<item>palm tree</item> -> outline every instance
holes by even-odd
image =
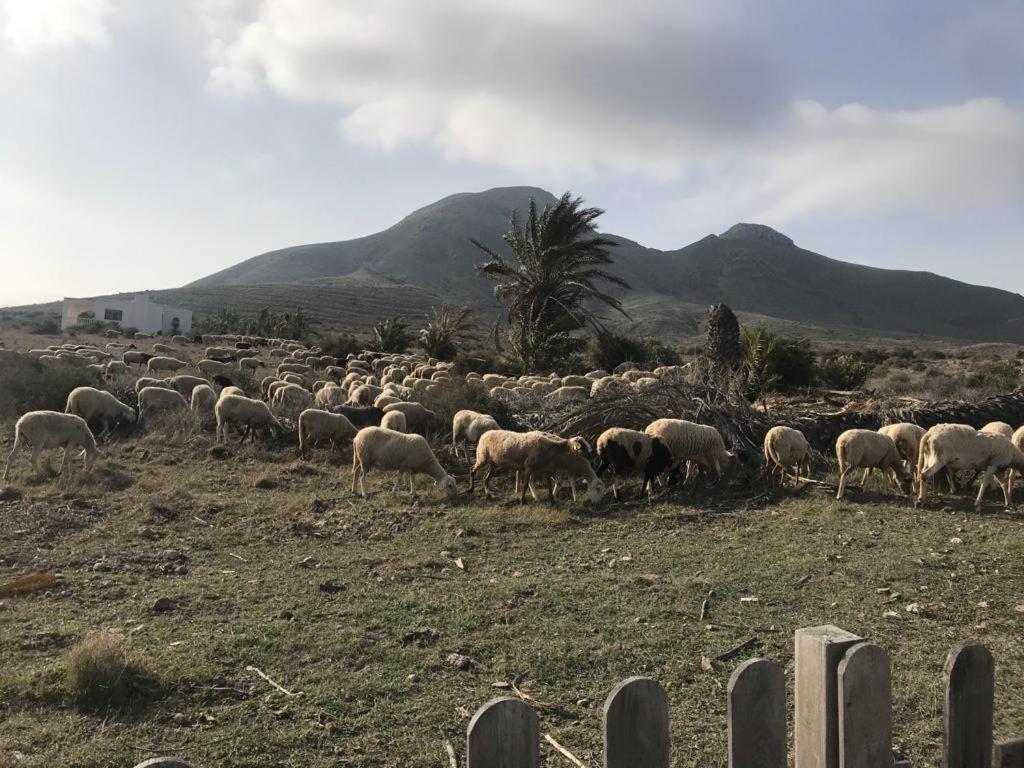
[[[373,337],[366,347],[370,350],[379,352],[392,353],[404,352],[412,342],[414,337],[408,330],[408,323],[396,316],[385,319],[372,327]]]
[[[470,240],[488,256],[489,260],[476,266],[481,276],[496,282],[495,297],[508,303],[509,339],[525,368],[536,369],[582,346],[582,340],[573,337],[571,333],[587,326],[600,331],[603,327],[592,305],[603,304],[627,316],[619,300],[597,287],[603,282],[629,289],[627,282],[605,269],[614,262],[607,251],[617,243],[597,234],[595,222],[604,212],[598,208],[583,208],[583,199],[567,193],[539,212],[535,200],[530,199],[525,222],[513,210],[509,230],[501,236],[513,253],[511,260],[477,240]]]
[[[474,338],[469,331],[470,319],[473,309],[467,306],[457,307],[443,303],[440,308],[433,308],[427,319],[426,325],[420,332],[418,343],[429,357],[445,360],[450,360],[455,356],[460,345]]]

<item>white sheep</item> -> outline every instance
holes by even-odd
[[[983,433],[1000,435],[1011,441],[1014,434],[1013,427],[1005,422],[997,421],[995,422],[991,422],[982,427],[979,431]]]
[[[670,450],[676,463],[686,464],[686,472],[685,481],[689,481],[699,466],[714,470],[719,479],[735,454],[727,450],[723,439],[716,428],[681,419],[663,418],[654,421],[645,428],[644,433],[659,438]]]
[[[173,355],[177,350],[173,347],[169,345],[161,343],[154,343],[152,347],[153,353],[159,355]]]
[[[38,458],[41,451],[47,448],[59,447],[63,448],[63,455],[60,471],[60,476],[70,475],[69,457],[72,449],[82,448],[84,452],[84,468],[86,472],[90,471],[96,457],[102,455],[97,447],[95,439],[85,420],[76,415],[51,411],[32,411],[21,416],[15,424],[15,437],[14,444],[6,460],[2,481],[6,483],[13,459],[19,447],[27,444],[32,450],[30,462],[33,470],[38,471]]]
[[[1011,441],[1013,445],[1023,452],[1024,452],[1024,425],[1016,430],[1012,436]],[[1016,471],[1012,469],[1008,471],[1007,480],[1007,486],[1010,490],[1011,496],[1015,477],[1016,475]]]
[[[141,389],[138,394],[139,410],[139,423],[143,422],[151,414],[158,411],[185,410],[189,409],[189,404],[176,390],[153,386],[148,386]]]
[[[134,409],[119,400],[110,392],[90,387],[77,387],[69,393],[66,403],[65,413],[77,415],[84,419],[87,423],[95,419],[101,419],[103,428],[101,434],[106,434],[109,430],[109,424],[111,420],[118,421],[122,418],[133,424],[136,420],[136,413]]]
[[[495,469],[507,469],[517,473],[517,484],[520,488],[520,503],[525,502],[525,496],[534,475],[550,478],[561,468],[559,460],[566,454],[585,451],[588,444],[581,438],[564,439],[544,432],[519,433],[503,430],[491,430],[483,434],[477,443],[476,460],[470,472],[470,492],[475,489],[476,475],[482,470],[486,470],[483,479],[484,496],[490,496],[489,481]],[[599,500],[604,486],[595,484],[588,487],[592,500]]]
[[[154,387],[166,389],[173,389],[168,380],[162,379],[158,379],[147,377],[141,377],[135,381],[134,388],[136,393],[140,393],[143,388],[150,387]]]
[[[380,427],[400,432],[408,432],[408,426],[405,414],[400,411],[385,412],[381,420]]]
[[[109,377],[122,377],[127,375],[128,369],[124,362],[117,360],[111,360],[106,363],[105,373]]]
[[[794,484],[799,485],[801,470],[807,476],[810,457],[810,446],[804,434],[798,430],[780,425],[769,430],[764,439],[764,455],[770,478],[774,483],[777,472],[780,486],[785,484],[786,469],[792,467],[795,471]]]
[[[544,396],[544,404],[548,407],[559,407],[567,404],[585,402],[590,398],[590,388],[587,386],[561,386]]]
[[[231,364],[211,359],[203,359],[196,363],[195,368],[205,375],[211,378],[218,376],[225,376],[230,378],[236,371],[235,367]]]
[[[461,445],[467,461],[469,460],[468,447],[471,444],[475,446],[482,435],[489,431],[501,429],[499,425],[492,415],[465,409],[454,413],[452,424],[452,440],[454,453],[458,456],[458,450]]]
[[[401,433],[379,427],[365,427],[358,432],[353,441],[352,492],[356,493],[357,483],[361,496],[366,497],[364,478],[371,470],[398,471],[399,477],[392,492],[396,491],[402,474],[409,476],[410,492],[415,495],[415,475],[424,474],[430,476],[449,498],[457,493],[456,480],[444,470],[434,455],[425,439],[421,435]]]
[[[186,400],[190,400],[193,389],[198,386],[204,385],[212,387],[212,383],[208,380],[204,378],[188,375],[178,375],[170,377],[166,380],[170,387],[183,396]]]
[[[298,424],[299,454],[302,458],[306,458],[307,452],[307,447],[314,445],[321,440],[330,440],[332,448],[336,449],[339,441],[353,439],[358,432],[357,428],[343,415],[317,409],[306,409],[299,415]]]
[[[608,376],[595,380],[591,387],[590,394],[590,398],[611,397],[615,397],[630,394],[633,390],[631,383],[627,380],[617,375],[615,376]]]
[[[192,411],[201,417],[205,418],[213,414],[216,403],[218,400],[218,395],[211,385],[202,384],[192,388],[190,406]]]
[[[348,400],[347,394],[344,388],[333,383],[330,383],[316,392],[314,399],[315,406],[322,409],[328,409],[346,404]]]
[[[160,371],[167,371],[172,372],[180,369],[186,367],[187,363],[176,358],[159,356],[150,358],[147,364],[147,373],[152,373]]]
[[[244,357],[239,358],[238,362],[240,370],[249,370],[254,371],[260,368],[262,364],[258,358],[254,356]]]
[[[899,494],[906,495],[899,480],[909,480],[911,476],[904,466],[902,458],[892,438],[876,431],[864,429],[850,429],[840,434],[835,447],[840,473],[837,500],[843,499],[848,477],[859,468],[872,470],[877,468],[890,477]]]
[[[264,402],[236,394],[229,394],[218,399],[214,409],[216,420],[216,442],[223,442],[226,438],[226,430],[229,425],[233,427],[245,427],[240,443],[249,435],[254,443],[257,429],[264,428],[276,433],[283,433],[283,427]]]
[[[275,389],[272,398],[272,404],[276,412],[287,414],[294,418],[304,410],[314,406],[314,395],[299,384],[287,383],[283,386]]]
[[[915,504],[920,504],[924,498],[927,481],[942,469],[981,471],[980,485],[974,506],[979,509],[990,480],[997,473],[1004,470],[1024,472],[1024,454],[1013,442],[1002,435],[978,431],[966,425],[942,424],[929,429],[921,441],[917,470],[918,493]],[[1008,476],[1006,484],[998,483],[1003,491],[1006,508],[1012,506],[1010,480]]]

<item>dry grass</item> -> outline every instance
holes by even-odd
[[[146,676],[138,665],[129,661],[125,639],[111,631],[101,631],[90,635],[75,645],[67,654],[65,659],[67,688],[73,697],[83,703],[94,705],[120,705],[147,690],[143,682]]]

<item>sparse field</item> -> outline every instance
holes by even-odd
[[[934,496],[921,511],[870,488],[837,503],[825,485],[774,493],[760,482],[687,492],[672,490],[655,504],[513,504],[460,497],[448,503],[424,480],[419,501],[389,495],[392,477],[370,475],[374,493],[364,502],[350,494],[349,452],[318,450],[309,462],[297,462],[294,444],[229,446],[226,457],[211,455],[212,437],[168,427],[145,435],[118,436],[107,443],[94,473],[61,490],[52,474],[60,454],[50,453],[48,471],[32,477],[24,455],[0,501],[0,584],[37,570],[61,575],[57,589],[0,600],[0,765],[128,766],[156,754],[177,754],[203,766],[445,766],[442,741],[448,737],[462,753],[467,714],[500,692],[492,683],[517,679],[521,688],[552,706],[541,711],[542,727],[592,766],[600,764],[600,704],[619,679],[641,673],[662,681],[671,701],[675,766],[725,765],[726,682],[735,666],[748,656],[772,657],[792,672],[792,630],[831,622],[873,639],[892,653],[897,747],[916,766],[940,764],[941,667],[949,647],[968,638],[988,643],[997,659],[996,730],[1000,738],[1024,735],[1024,644],[1024,514],[1002,512],[993,493],[982,514],[973,512],[970,496]],[[99,706],[78,700],[70,691],[65,662],[70,648],[100,629],[123,635],[132,661],[152,676],[127,704]],[[757,644],[709,672],[700,664],[753,636]],[[466,489],[466,465],[443,447],[438,455]],[[461,671],[445,661],[453,651],[473,658],[480,667]],[[288,697],[248,670],[252,664],[298,696]],[[45,337],[4,337],[9,346],[50,343]],[[11,429],[0,427],[0,459],[10,450]],[[436,631],[435,639],[410,637],[421,627]],[[568,765],[557,753],[546,753],[547,765]],[[153,611],[159,597],[171,599],[169,611]],[[708,615],[699,621],[700,605],[711,591]]]

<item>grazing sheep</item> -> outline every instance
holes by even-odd
[[[536,472],[534,478],[539,474],[545,476],[548,481],[549,492],[551,500],[555,502],[557,491],[556,478],[567,478],[570,484],[573,502],[577,502],[577,495],[575,483],[576,478],[586,480],[588,492],[588,498],[591,503],[598,503],[602,498],[606,489],[604,482],[598,476],[584,453],[589,448],[583,440],[583,451],[557,452],[551,462]],[[536,501],[536,496],[531,485],[530,491]],[[581,442],[583,438],[575,438]]]
[[[272,404],[276,412],[291,415],[293,419],[304,410],[314,406],[314,395],[303,387],[292,383],[286,383],[283,387],[277,388],[273,395]]]
[[[281,380],[276,376],[272,375],[268,375],[261,380],[260,385],[260,391],[261,395],[264,399],[268,399],[268,391],[271,384],[275,382],[279,382]]]
[[[189,344],[190,340],[187,336],[183,335],[173,335],[171,338],[172,343],[180,345],[185,344]]]
[[[305,387],[306,382],[306,378],[301,375],[293,373],[286,373],[281,376],[281,380],[287,383],[294,384]]]
[[[646,491],[650,499],[654,480],[673,467],[673,455],[669,449],[659,438],[634,430],[614,427],[606,430],[599,436],[596,447],[599,462],[596,474],[601,477],[610,466],[616,479],[621,476],[641,473],[644,477],[640,492]],[[616,482],[613,480],[612,490],[616,502],[620,500]]]
[[[204,418],[208,417],[214,413],[214,409],[218,399],[218,395],[211,385],[202,384],[192,388],[190,406],[192,411],[198,415]]]
[[[784,426],[776,426],[769,430],[764,439],[764,455],[770,479],[774,482],[777,473],[780,487],[785,484],[786,467],[792,467],[795,471],[794,485],[799,485],[801,470],[807,476],[810,457],[810,446],[805,436],[798,430]]]
[[[348,397],[344,388],[333,383],[331,383],[316,392],[314,399],[315,406],[327,410],[335,406],[345,405],[348,401]]]
[[[1011,439],[1012,444],[1024,453],[1024,425],[1015,431]],[[1012,497],[1012,489],[1017,471],[1010,469],[1007,476],[1007,486],[1010,490],[1010,491]]]
[[[370,407],[341,405],[330,408],[331,413],[341,414],[345,416],[357,427],[361,428],[380,425],[384,415],[384,410],[371,406]]]
[[[618,376],[606,376],[606,377],[595,380],[591,387],[590,394],[590,398],[611,397],[616,397],[630,393],[633,391],[631,383],[627,380]]]
[[[233,427],[246,427],[239,442],[243,443],[248,435],[254,443],[256,430],[262,428],[268,429],[275,434],[283,433],[283,426],[274,416],[265,402],[235,394],[229,394],[218,399],[214,409],[216,420],[216,442],[226,441],[226,430],[229,425]]]
[[[102,421],[102,434],[106,434],[109,430],[109,423],[112,419],[116,422],[123,418],[130,423],[137,421],[134,409],[119,400],[110,392],[89,387],[77,387],[70,392],[67,399],[65,413],[77,415],[88,422],[98,418]]]
[[[80,416],[52,411],[32,411],[21,416],[15,424],[15,437],[14,444],[6,460],[4,472],[0,481],[6,482],[14,456],[18,448],[26,444],[32,448],[30,463],[34,471],[38,471],[38,456],[43,449],[57,447],[63,448],[63,456],[60,471],[60,476],[70,475],[69,455],[72,449],[79,448],[84,449],[84,471],[89,472],[96,457],[102,455],[97,447],[95,439],[86,422]]]
[[[313,370],[311,367],[303,363],[294,362],[296,363],[282,363],[278,365],[277,374],[280,376],[286,373],[290,373],[302,375],[312,374]]]
[[[117,360],[111,360],[106,363],[105,372],[108,377],[121,377],[127,375],[128,369],[124,362]]]
[[[331,441],[332,449],[336,449],[339,441],[353,439],[359,430],[344,416],[317,409],[306,409],[299,415],[298,424],[299,454],[302,458],[306,458],[308,446],[314,445],[321,440],[327,439]]]
[[[414,475],[423,474],[430,476],[449,498],[457,493],[456,480],[444,470],[437,460],[425,439],[419,435],[401,433],[379,427],[365,427],[358,432],[353,441],[352,492],[356,492],[357,484],[362,497],[366,497],[364,478],[371,470],[398,471],[399,477],[392,492],[397,489],[402,474],[409,476],[410,492],[415,495]]]
[[[910,480],[911,476],[904,466],[902,458],[892,438],[876,431],[864,429],[851,429],[843,432],[837,440],[835,448],[840,472],[839,484],[836,499],[841,500],[844,496],[848,477],[857,469],[880,469],[889,476],[900,495],[906,495],[899,480]]]
[[[171,357],[151,357],[147,364],[147,373],[152,373],[160,371],[167,371],[171,372],[179,370],[187,365],[185,362]]]
[[[374,398],[373,406],[382,409],[386,406],[395,403],[402,402],[401,398],[389,393],[386,391]]]
[[[138,422],[142,423],[150,414],[158,411],[185,410],[189,408],[189,404],[180,393],[170,389],[152,386],[148,386],[141,389],[138,396],[139,408]]]
[[[178,375],[166,379],[167,383],[187,400],[191,399],[192,392],[195,387],[204,385],[212,387],[212,383],[208,380],[204,378],[188,375]]]
[[[122,356],[122,360],[125,364],[130,366],[147,364],[154,355],[136,350],[127,350]]]
[[[243,357],[239,359],[239,368],[243,370],[250,370],[254,371],[261,367],[262,364],[257,357]]]
[[[416,431],[428,426],[431,421],[436,419],[436,414],[418,402],[401,402],[388,405],[383,408],[383,412],[400,411],[405,415],[410,430]]]
[[[380,425],[382,428],[389,429],[400,432],[408,432],[407,420],[405,414],[400,411],[391,411],[385,412]]]
[[[224,376],[230,377],[235,371],[234,366],[229,363],[207,358],[196,363],[195,368],[200,372],[209,377]]]
[[[134,388],[137,393],[141,392],[141,390],[147,387],[156,387],[166,389],[172,389],[171,385],[168,380],[162,379],[158,379],[147,377],[141,377],[134,383]]]
[[[671,452],[676,463],[686,465],[685,481],[689,481],[698,466],[713,469],[720,480],[734,454],[726,449],[724,441],[717,429],[711,426],[699,424],[681,419],[663,418],[650,423],[643,431],[648,435],[659,438]]]
[[[927,431],[921,442],[917,468],[918,493],[915,504],[923,502],[927,481],[942,469],[981,471],[980,486],[974,507],[980,508],[988,484],[995,474],[1003,470],[1024,472],[1024,453],[1012,442],[1001,434],[977,431],[967,425],[944,424],[933,427]],[[1012,491],[1009,476],[1005,485],[1001,483],[1006,507],[1012,507]]]
[[[489,431],[501,429],[499,425],[493,416],[470,410],[460,410],[453,415],[452,430],[452,440],[454,453],[458,456],[458,449],[461,444],[467,461],[469,460],[468,447],[471,444],[475,446],[483,434]]]
[[[371,405],[376,397],[383,393],[382,387],[366,384],[362,384],[353,388],[350,392],[349,399],[349,404],[354,405]]]
[[[491,430],[482,435],[477,444],[476,461],[470,472],[470,492],[474,491],[476,474],[486,468],[483,483],[485,496],[490,496],[489,481],[496,468],[507,469],[522,474],[521,482],[520,503],[524,503],[526,494],[535,473],[550,479],[559,468],[559,460],[567,453],[585,451],[588,444],[581,438],[564,439],[542,432],[517,433],[504,430]],[[599,500],[603,489],[595,484],[588,487],[592,501]],[[549,490],[553,496],[553,488],[549,483]]]
[[[161,343],[153,343],[152,350],[155,354],[162,355],[173,355],[177,351],[172,346]]]
[[[544,396],[544,404],[548,407],[559,407],[571,403],[586,402],[590,397],[590,390],[589,386],[561,386]]]
[[[1012,440],[1014,433],[1013,427],[1006,423],[997,421],[998,422],[991,422],[982,427],[979,431],[983,433],[1000,435],[1009,440]]]

